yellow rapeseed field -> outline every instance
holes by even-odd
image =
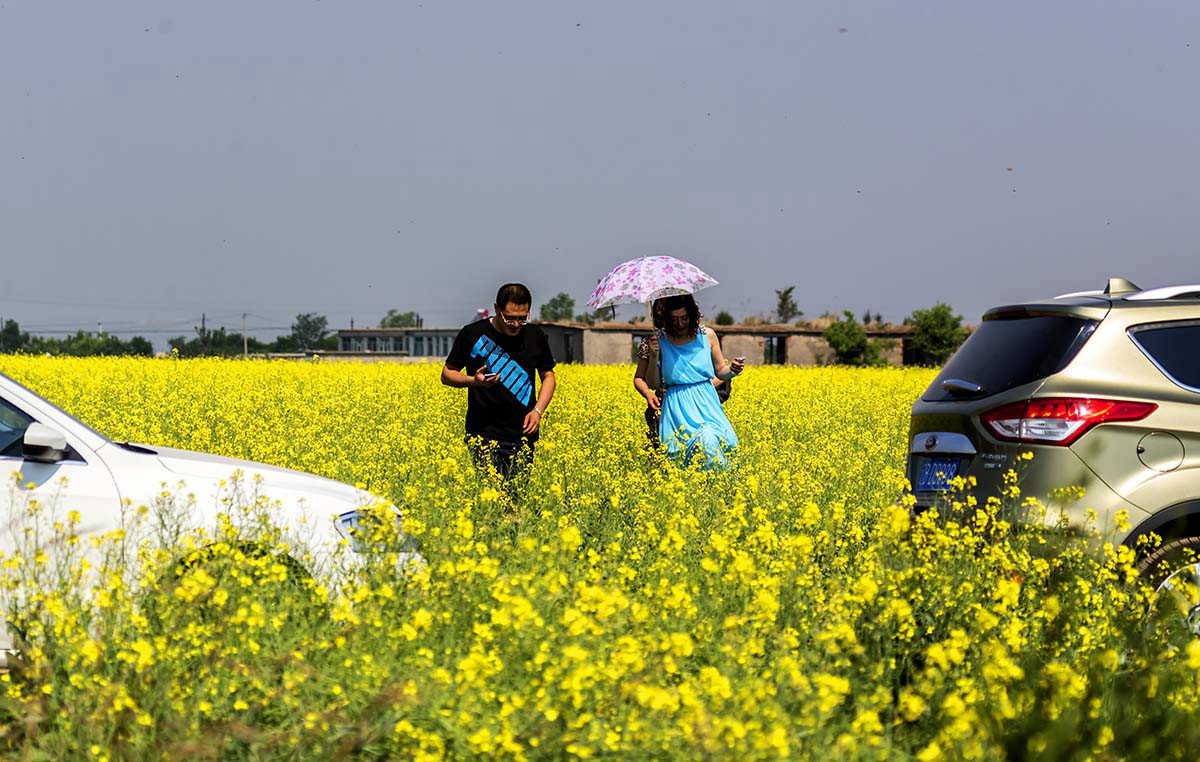
[[[913,518],[901,502],[908,409],[933,376],[932,370],[751,368],[736,383],[727,410],[742,442],[736,470],[716,475],[677,470],[648,451],[632,367],[561,367],[534,469],[517,505],[477,476],[461,443],[465,393],[440,386],[437,367],[209,360],[5,358],[0,369],[113,438],[213,452],[295,468],[362,485],[400,506],[428,564],[399,576],[386,548],[354,575],[304,580],[278,551],[297,552],[280,527],[270,554],[247,552],[238,535],[270,509],[261,503],[236,507],[203,538],[138,531],[181,509],[178,495],[129,512],[130,529],[99,540],[106,554],[100,570],[80,570],[68,489],[60,506],[26,506],[30,519],[58,522],[45,546],[4,561],[4,588],[26,638],[22,658],[0,685],[0,748],[19,759],[534,759],[728,760],[1191,759],[1199,747],[1200,645],[1147,614],[1147,597],[1129,569],[1129,556],[1092,537],[1014,527],[1005,520],[1023,501],[1016,481],[991,503],[960,499],[941,513]]]

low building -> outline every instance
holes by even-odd
[[[725,357],[744,356],[748,365],[794,365],[807,366],[833,363],[836,355],[824,338],[822,328],[799,325],[764,325],[709,326],[716,331]],[[570,322],[536,322],[546,335],[553,355],[559,363],[614,364],[635,362],[639,343],[653,332],[648,322],[586,324]],[[446,358],[459,328],[357,328],[338,330],[338,351],[325,354],[328,359],[394,361],[398,362]],[[903,365],[909,330],[907,326],[866,327],[867,337],[885,342],[883,356],[889,365]]]
[[[764,325],[709,326],[716,332],[726,357],[744,356],[747,365],[819,365],[833,363],[836,355],[823,336],[824,328],[796,325]],[[577,362],[589,364],[610,364],[636,361],[636,353],[642,339],[651,335],[652,329],[648,323],[605,323],[590,325],[575,323],[540,323],[548,338],[552,350],[559,362]],[[884,341],[883,356],[889,365],[902,366],[909,328],[905,326],[884,326],[865,328],[868,338]]]
[[[747,365],[771,364],[807,366],[829,364],[836,361],[836,354],[824,338],[824,329],[799,325],[735,325],[731,326],[714,326],[720,339],[723,353],[728,357],[745,356]],[[886,363],[893,366],[902,366],[904,356],[904,349],[910,329],[906,326],[869,326],[865,328],[866,337],[883,343],[881,354]]]
[[[338,330],[338,354],[359,353],[390,354],[400,357],[423,358],[444,357],[448,355],[454,339],[460,329],[454,328],[361,328]]]

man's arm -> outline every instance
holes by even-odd
[[[494,385],[494,381],[490,384],[484,383],[488,376],[486,372],[486,366],[479,368],[475,374],[467,374],[462,371],[470,359],[470,350],[471,340],[467,326],[459,330],[455,338],[450,351],[444,362],[444,366],[441,372],[441,384],[455,388],[468,388]]]
[[[523,430],[525,434],[532,434],[538,431],[542,417],[554,394],[556,382],[553,370],[539,372],[540,386],[538,400],[533,410],[525,416]]]
[[[467,375],[459,368],[454,368],[446,364],[441,371],[441,381],[444,385],[456,388],[484,388],[497,385],[499,379],[498,375],[487,373],[487,365],[483,366],[472,376]]]

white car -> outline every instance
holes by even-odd
[[[151,505],[166,485],[183,484],[185,493],[195,496],[194,512],[186,518],[195,526],[213,526],[231,477],[240,470],[244,481],[272,500],[272,521],[285,526],[309,525],[311,550],[326,557],[355,527],[361,507],[379,504],[379,498],[347,484],[303,472],[197,452],[112,441],[7,376],[0,374],[0,475],[8,479],[15,471],[21,473],[19,491],[46,504],[58,500],[81,516],[76,530],[80,536],[108,532],[120,526],[123,500],[135,505]],[[13,525],[0,529],[0,553],[11,554],[15,546]],[[0,626],[0,666],[4,665],[14,643],[6,628]],[[401,559],[402,566],[421,560],[412,543]],[[61,484],[62,476],[67,478],[65,490]],[[0,493],[19,494],[10,489]]]

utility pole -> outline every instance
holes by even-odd
[[[246,323],[247,313],[242,313],[243,353],[244,359],[248,354],[248,341],[246,333]]]

